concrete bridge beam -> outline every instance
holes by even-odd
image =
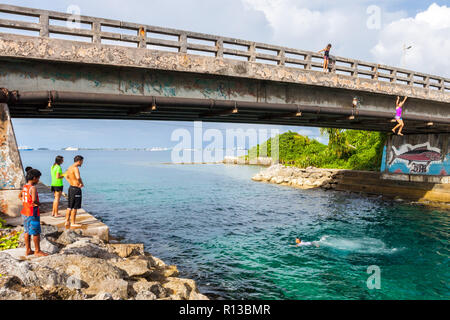
[[[14,132],[9,111],[7,104],[0,104],[0,212],[10,216],[19,216],[22,204],[18,198],[18,196],[25,181],[24,172]]]

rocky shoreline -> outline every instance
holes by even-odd
[[[287,167],[281,164],[278,164],[262,169],[259,173],[252,177],[252,181],[264,182],[295,187],[303,189],[317,188],[319,187],[327,190],[330,189],[336,189],[339,180],[343,178],[342,170],[334,169],[322,169],[313,167],[309,167],[305,169],[294,167]]]
[[[58,231],[58,227],[47,225],[42,225],[41,243],[42,249],[50,254],[45,257],[24,256],[23,241],[23,233],[19,248],[0,251],[0,300],[158,300],[210,300],[206,296],[200,293],[194,280],[179,278],[179,273],[175,265],[167,265],[161,260],[144,251],[144,244],[133,244],[111,243],[101,240],[97,237],[83,236],[80,231],[72,230]],[[20,226],[8,232],[20,232],[24,230]]]

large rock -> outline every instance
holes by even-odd
[[[162,260],[158,258],[153,256],[150,254],[146,252],[145,253],[145,257],[149,259],[150,262],[152,267],[154,266],[155,267],[162,268],[166,267],[166,265]]]
[[[114,300],[123,300],[128,299],[128,282],[122,279],[107,279],[95,283],[88,288],[84,290],[84,293],[88,294],[93,294],[97,295],[100,292],[104,293],[108,293],[112,296]]]
[[[59,237],[56,241],[58,243],[65,246],[73,243],[83,238],[83,237],[80,230],[65,230]]]
[[[106,246],[102,241],[96,238],[83,238],[73,243],[68,245],[62,250],[61,249],[61,254],[70,255],[81,255],[87,257],[105,259],[109,259],[118,258],[115,254],[110,252]]]
[[[175,265],[171,265],[169,266],[159,267],[155,268],[153,272],[148,276],[146,278],[152,281],[162,281],[170,277],[176,277],[179,275],[179,271]]]
[[[194,280],[189,279],[177,278],[167,278],[167,282],[163,283],[163,287],[166,288],[172,299],[179,300],[209,300],[207,297],[199,293],[196,285]]]
[[[145,291],[147,292],[141,292],[136,295],[135,300],[155,300],[157,299],[156,295],[149,291]]]
[[[144,245],[142,244],[109,244],[108,246],[111,250],[114,253],[123,258],[127,258],[131,256],[144,255]]]
[[[262,174],[259,173],[254,176],[252,178],[253,181],[263,181],[264,179]]]
[[[113,296],[109,293],[103,292],[101,292],[96,295],[96,296],[89,300],[114,300]]]
[[[151,292],[157,298],[165,298],[167,295],[167,290],[162,286],[160,282],[154,281],[150,282],[144,279],[140,279],[140,280],[132,284],[132,287],[136,294],[136,295],[141,294],[143,296],[147,295],[148,292]]]
[[[145,257],[141,256],[131,257],[125,260],[118,260],[112,264],[128,273],[128,277],[143,277],[151,273],[151,265],[149,260]]]
[[[41,237],[40,243],[40,247],[41,251],[43,251],[49,254],[54,254],[59,252],[60,250],[60,246],[47,239],[46,237]],[[31,242],[31,249],[34,250],[35,250],[34,242],[32,240]]]
[[[107,280],[113,280],[122,279],[127,276],[124,271],[112,265],[103,259],[93,258],[75,254],[72,255],[59,254],[35,259],[41,265],[52,269],[65,276],[65,280],[64,285],[73,288],[79,289],[89,287],[98,287],[98,283]],[[94,294],[103,291],[100,290]]]
[[[0,287],[0,300],[24,300],[22,293],[8,288],[2,287]]]
[[[54,236],[59,235],[58,229],[56,226],[48,225],[41,225],[41,237]]]
[[[57,272],[54,268],[35,262],[43,258],[38,258],[33,261],[21,261],[12,257],[6,253],[0,253],[0,273],[18,277],[23,282],[25,286],[40,286],[44,288],[49,288],[61,285],[65,285],[68,276],[63,273]]]

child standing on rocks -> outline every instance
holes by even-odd
[[[27,172],[26,176],[27,184],[23,188],[19,196],[23,204],[23,208],[21,212],[23,220],[26,251],[26,256],[33,254],[36,256],[47,256],[47,254],[40,250],[40,235],[41,231],[40,222],[40,214],[39,207],[40,205],[38,193],[36,188],[42,173],[36,169],[32,169]],[[31,238],[32,236],[35,249],[34,253],[31,249]]]

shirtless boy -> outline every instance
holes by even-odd
[[[81,208],[82,197],[82,193],[81,189],[84,185],[80,175],[79,168],[82,166],[84,158],[78,154],[74,159],[74,163],[68,169],[65,176],[70,185],[68,192],[68,208],[66,214],[65,229],[75,228],[79,228],[82,226],[75,223],[76,219],[77,209]]]

